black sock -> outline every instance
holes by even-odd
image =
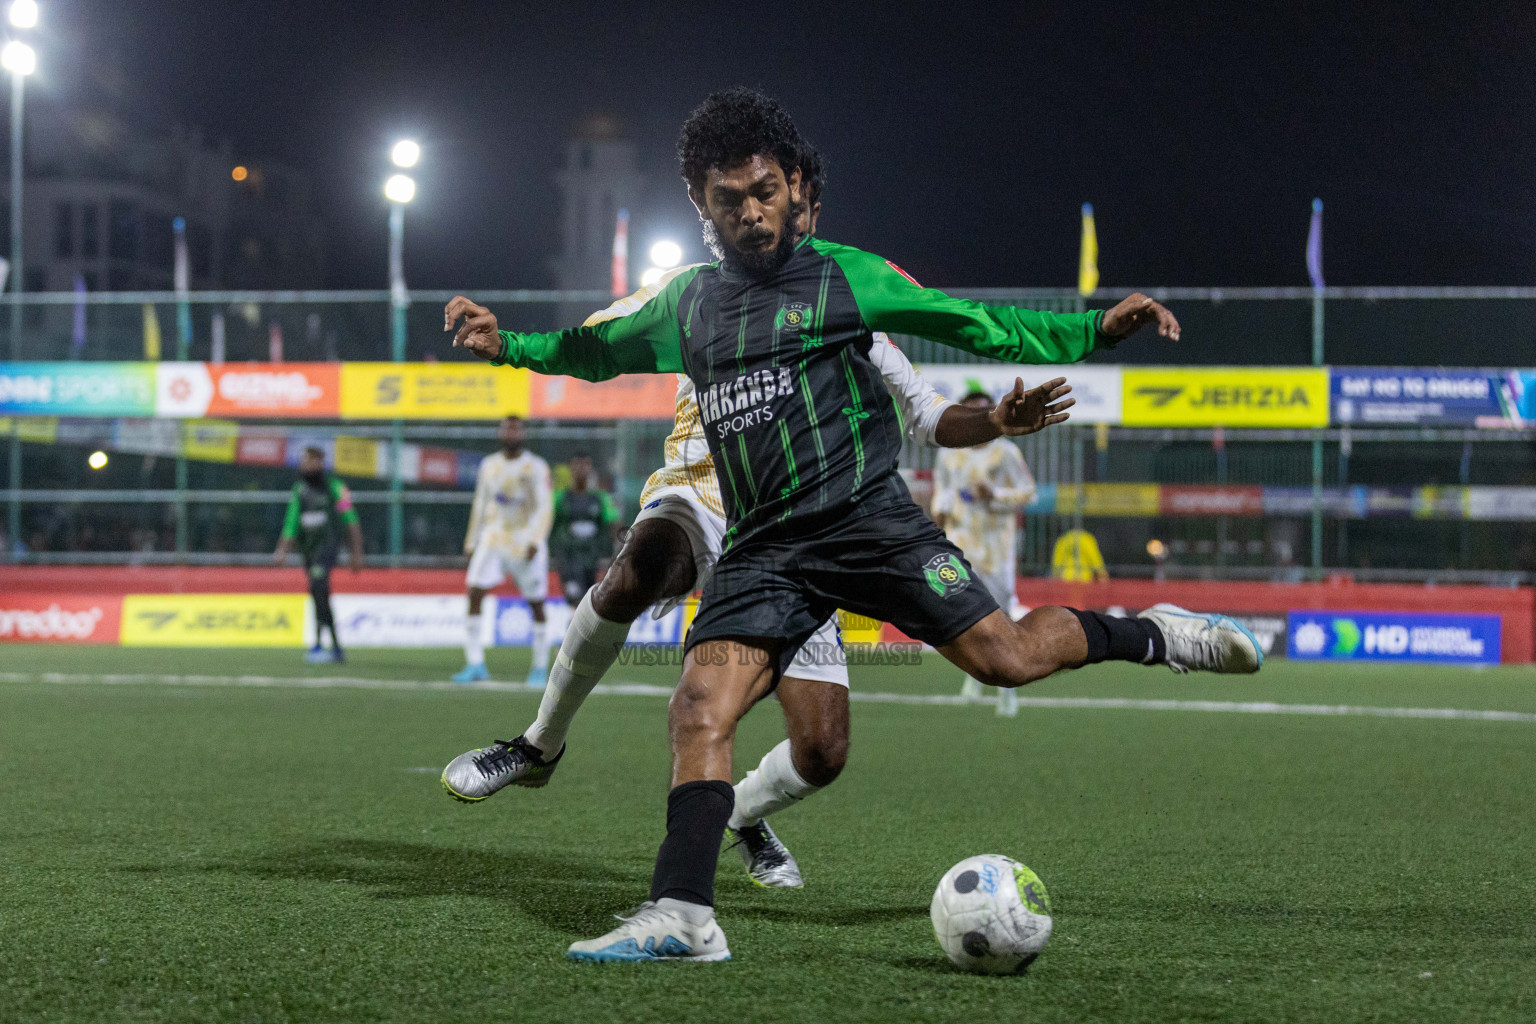
[[[734,805],[734,792],[731,784],[718,780],[705,780],[681,784],[670,791],[668,799],[667,834],[658,853],[651,889],[651,900],[670,898],[713,907],[714,882],[722,838]]]
[[[1091,611],[1068,609],[1079,619],[1087,639],[1088,652],[1087,665],[1109,660],[1119,660],[1145,664],[1160,664],[1166,662],[1166,642],[1161,630],[1152,622],[1147,619],[1114,617]]]
[[[310,589],[316,612],[316,647],[322,646],[324,632],[329,629],[334,644],[339,650],[330,598],[330,589],[329,580],[324,577],[311,578]]]

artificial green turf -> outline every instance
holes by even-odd
[[[0,650],[0,876],[0,1020],[794,1021],[927,1020],[1529,1021],[1536,1017],[1536,848],[1527,822],[1536,781],[1536,723],[1036,708],[1004,721],[983,708],[856,704],[852,764],[834,787],[782,815],[777,825],[808,876],[803,892],[763,891],[749,885],[733,853],[721,861],[718,911],[736,960],[722,965],[574,965],[561,958],[565,944],[607,930],[613,913],[643,899],[662,822],[667,774],[664,701],[655,697],[595,696],[578,720],[569,755],[551,786],[462,807],[441,794],[436,773],[458,751],[518,732],[537,707],[534,694],[478,691],[257,688],[43,681],[33,673],[247,674],[437,679],[456,668],[453,652],[357,651],[347,667],[300,665],[294,652],[204,652],[9,646]],[[1232,681],[1107,666],[1038,683],[1026,695],[1132,696],[1536,710],[1536,672],[1308,667],[1275,662],[1254,680]],[[954,860],[990,850],[1021,858],[1045,878],[1057,916],[1052,944],[1023,978],[985,978],[958,973],[942,958],[926,919],[933,884]],[[921,667],[855,673],[863,690],[953,691],[957,675],[937,660]],[[765,705],[742,723],[738,774],[783,735],[777,710]],[[676,672],[637,668],[615,677],[662,683]],[[517,679],[517,655],[495,651],[491,668]]]

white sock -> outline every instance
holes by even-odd
[[[999,716],[1008,717],[1015,717],[1018,713],[1018,696],[1016,688],[1000,688],[998,692],[996,712]]]
[[[548,623],[535,621],[532,625],[532,639],[531,665],[535,668],[548,667]]]
[[[727,825],[734,829],[739,829],[771,815],[818,791],[821,787],[810,785],[799,775],[792,762],[790,741],[786,739],[765,755],[756,768],[734,787],[735,807]]]
[[[466,664],[476,666],[484,664],[484,650],[482,638],[482,616],[478,614],[470,614],[467,618],[465,643],[464,647]]]
[[[615,661],[628,635],[630,624],[606,620],[595,612],[590,591],[577,606],[555,658],[535,722],[524,733],[525,738],[549,758],[557,755],[565,741],[572,719],[593,688]]]

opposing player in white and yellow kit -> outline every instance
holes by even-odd
[[[949,539],[964,552],[987,590],[1005,611],[1011,608],[1014,599],[1017,564],[1017,515],[1035,494],[1036,484],[1017,446],[1001,436],[976,447],[943,450],[937,457],[933,478],[932,514]],[[982,410],[992,410],[994,403],[989,394],[977,390],[965,396],[961,405]],[[999,694],[998,713],[1010,716],[1017,713],[1017,693],[1005,688]],[[982,683],[967,676],[961,695],[979,699],[982,694]]]
[[[576,711],[619,654],[634,620],[654,604],[661,613],[703,585],[721,552],[728,523],[691,380],[679,374],[674,428],[664,444],[665,464],[649,478],[641,497],[642,508],[609,572],[576,609],[556,658],[537,718],[522,736],[463,754],[445,768],[442,784],[451,796],[469,802],[481,800],[510,784],[543,787],[564,753],[566,735]],[[755,882],[768,887],[793,887],[803,884],[797,864],[764,819],[834,781],[846,762],[849,741],[848,676],[835,620],[829,620],[799,651],[777,688],[789,736],[735,787],[735,808],[728,827]],[[931,389],[889,338],[876,331],[870,355],[899,409],[909,439],[924,445],[967,446],[984,443],[1006,432],[1021,433],[1066,419],[1069,389],[1060,378],[1032,392],[1033,412],[1040,413],[1041,397],[1053,404],[1026,429],[1027,403],[1022,386],[996,411],[962,408]],[[662,290],[683,267],[589,318],[588,325],[633,313]],[[822,174],[813,153],[803,172],[809,199],[800,230],[814,232]]]
[[[526,683],[540,689],[547,682],[548,640],[545,610],[549,570],[548,539],[552,522],[553,505],[550,469],[546,461],[525,449],[526,429],[522,418],[508,415],[499,426],[501,450],[484,458],[478,468],[476,489],[463,550],[471,557],[466,578],[469,604],[465,648],[466,666],[452,678],[458,683],[488,679],[482,640],[482,604],[486,593],[511,576],[532,613],[532,662]]]

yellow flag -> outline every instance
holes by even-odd
[[[1092,204],[1084,203],[1082,207],[1082,227],[1078,288],[1080,295],[1089,296],[1097,289],[1099,280],[1098,260],[1098,249]]]
[[[144,303],[142,308],[143,316],[143,337],[144,359],[150,361],[157,361],[161,359],[161,332],[154,305],[150,303]]]

